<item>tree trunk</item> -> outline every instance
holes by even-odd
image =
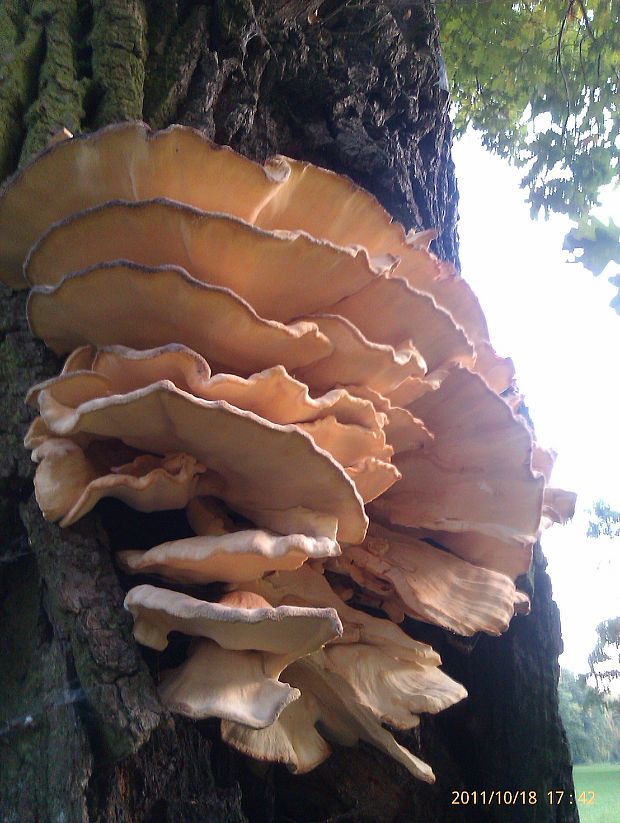
[[[159,704],[149,668],[155,661],[134,643],[109,549],[123,547],[122,528],[132,526],[122,506],[106,505],[65,531],[44,522],[32,497],[31,467],[21,442],[29,418],[22,399],[29,385],[54,373],[60,364],[26,329],[24,295],[3,289],[0,322],[1,425],[0,466],[0,661],[0,819],[5,823],[153,823],[311,821],[386,823],[412,821],[577,821],[573,805],[549,803],[547,791],[572,791],[570,760],[557,706],[559,619],[539,551],[531,578],[534,594],[532,616],[516,618],[503,638],[464,641],[410,620],[408,627],[415,636],[429,640],[442,655],[446,671],[468,687],[470,699],[424,723],[405,743],[432,763],[439,778],[435,787],[414,781],[399,766],[368,747],[338,750],[325,764],[304,777],[294,777],[278,766],[260,769],[220,743],[215,722],[194,723],[167,714]],[[177,121],[203,129],[209,136],[259,160],[277,152],[312,161],[344,173],[373,192],[405,227],[438,228],[437,254],[457,262],[457,196],[451,157],[447,94],[440,86],[438,31],[430,0],[343,3],[302,0],[213,0],[5,0],[0,11],[0,176],[8,173],[42,147],[56,129],[88,130],[119,119],[142,118],[155,128]],[[511,809],[487,798],[492,789],[526,792]],[[455,790],[488,791],[484,802],[453,805]],[[156,518],[158,529],[166,528],[165,515]]]

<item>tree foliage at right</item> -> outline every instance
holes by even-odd
[[[604,224],[591,214],[601,187],[618,179],[620,150],[620,118],[618,108],[620,81],[620,0],[471,0],[438,0],[437,9],[441,24],[441,40],[456,109],[455,128],[457,136],[471,126],[481,133],[484,146],[525,170],[521,185],[527,189],[532,216],[553,212],[565,214],[578,224],[567,235],[565,248],[595,274],[600,274],[610,261],[620,263],[619,228],[612,220]]]
[[[620,616],[602,621],[596,628],[597,636],[597,643],[588,659],[591,672],[595,679],[597,688],[605,692],[610,692],[609,684],[613,681],[620,679]]]
[[[620,700],[608,700],[588,684],[584,675],[576,675],[569,671],[562,669],[559,683],[559,698],[560,710],[574,764],[591,763],[616,762],[620,760]]]
[[[588,511],[590,515],[587,532],[588,537],[596,539],[602,536],[610,537],[614,538],[620,536],[620,512],[613,509],[606,501],[599,499],[594,504],[592,509]]]

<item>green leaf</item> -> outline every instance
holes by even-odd
[[[483,144],[490,150],[525,168],[524,185],[528,192],[532,213],[556,211],[579,221],[596,204],[599,188],[618,177],[620,119],[618,112],[620,77],[620,0],[554,0],[514,0],[437,0],[436,7],[442,30],[442,47],[457,111],[456,132],[460,135],[470,125],[482,133]],[[524,116],[529,112],[527,127],[523,127]]]
[[[596,276],[600,275],[610,262],[620,263],[620,229],[611,218],[607,225],[591,215],[581,221],[578,226],[570,230],[565,238],[563,248],[572,253],[576,261],[581,263]],[[578,250],[582,254],[577,254]]]

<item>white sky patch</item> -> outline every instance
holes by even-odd
[[[571,221],[560,215],[532,222],[520,183],[521,173],[484,149],[475,133],[470,132],[454,145],[453,154],[460,193],[460,250],[463,276],[470,282],[486,314],[492,341],[498,354],[514,358],[518,383],[534,421],[539,442],[559,452],[551,484],[578,492],[578,509],[573,522],[563,527],[554,526],[543,536],[543,547],[549,563],[555,598],[561,612],[565,652],[559,662],[576,673],[588,671],[587,657],[596,642],[595,626],[603,620],[620,614],[620,538],[587,539],[588,509],[598,497],[607,500],[613,507],[620,508],[620,386],[616,361],[620,353],[620,317],[608,305],[616,290],[606,282],[614,267],[596,279],[579,264],[569,264],[562,243]],[[596,212],[599,218],[620,216],[620,192],[607,192],[605,208]]]

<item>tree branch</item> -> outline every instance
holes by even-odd
[[[558,65],[563,81],[565,89],[567,106],[567,111],[562,130],[562,139],[564,140],[566,133],[567,126],[572,110],[568,81],[563,67],[561,53],[563,37],[566,23],[573,7],[575,0],[569,0],[568,4],[561,23],[558,35],[558,41],[556,51],[556,57]]]

